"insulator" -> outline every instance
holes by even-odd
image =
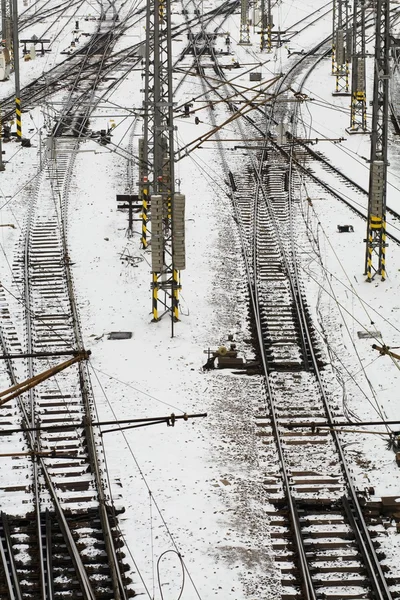
[[[344,33],[341,29],[337,31],[336,38],[336,46],[335,50],[336,62],[338,65],[342,65],[345,63],[344,44]]]
[[[372,215],[382,217],[383,213],[383,204],[385,188],[385,166],[383,161],[374,160],[371,164],[371,172],[370,195],[370,207]]]
[[[350,63],[351,63],[352,59],[353,47],[353,29],[349,27],[349,28],[346,29],[346,49],[345,47],[346,53],[346,61]]]
[[[152,271],[159,273],[163,270],[164,260],[164,246],[163,223],[163,197],[160,195],[151,195],[151,247]]]
[[[173,229],[172,246],[174,269],[178,270],[185,270],[185,195],[181,194],[174,194],[173,200],[172,227]]]
[[[357,91],[360,92],[365,92],[365,59],[363,58],[357,58]]]

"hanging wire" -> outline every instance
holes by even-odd
[[[182,571],[182,582],[180,591],[179,595],[175,600],[180,600],[184,590],[185,580],[185,567],[182,558],[181,554],[175,550],[170,549],[163,552],[160,556],[157,561],[157,575],[159,587],[160,592],[161,600],[164,600],[164,596],[161,583],[160,574],[160,563],[164,556],[168,554],[168,553],[172,553],[177,555],[179,559]]]

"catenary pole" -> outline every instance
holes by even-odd
[[[16,116],[17,138],[20,142],[22,138],[21,108],[20,85],[19,53],[19,45],[18,22],[18,11],[17,0],[12,0],[13,24],[13,56],[14,64],[15,86],[15,106]]]

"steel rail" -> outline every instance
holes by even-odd
[[[120,589],[123,589],[121,576],[116,577],[116,567],[118,570],[118,563],[116,555],[110,550],[110,537],[112,542],[112,535],[108,521],[101,481],[92,430],[86,431],[90,461],[94,470],[99,499],[99,511],[101,518],[109,561],[115,599],[119,600],[126,597],[124,593],[120,594]],[[47,470],[44,460],[40,459],[44,477],[53,502],[60,526],[68,546],[85,599],[94,600],[95,596],[79,553],[67,523],[50,476]],[[25,279],[27,318],[28,348],[31,353],[33,349],[33,341],[31,335],[32,326],[29,299],[29,270],[25,268]],[[39,555],[43,556],[40,515],[40,503],[37,493],[37,521],[39,544]],[[43,563],[41,560],[41,586],[45,598],[46,580]],[[25,266],[29,265],[29,235],[27,235],[25,249]],[[31,418],[34,419],[34,404],[33,395],[31,392]],[[29,231],[33,208],[31,204],[28,221],[28,233]],[[90,418],[87,399],[85,399],[85,411],[88,419]],[[32,377],[33,371],[33,361],[29,360],[29,371]],[[35,446],[39,449],[41,444],[38,436],[34,441]],[[36,463],[34,463],[35,479],[37,481]],[[73,311],[76,317],[77,312],[75,305]],[[33,439],[37,436],[30,434]],[[70,165],[74,162],[71,158]],[[82,374],[80,378],[82,383]],[[93,43],[89,48],[93,47]]]
[[[381,600],[391,600],[392,596],[389,590],[366,524],[347,462],[340,439],[339,433],[334,428],[335,420],[332,413],[323,383],[308,324],[308,320],[306,319],[304,301],[300,293],[297,298],[301,306],[301,312],[304,323],[304,328],[307,338],[307,342],[310,348],[314,372],[316,376],[322,397],[329,426],[334,429],[331,432],[339,455],[341,467],[345,477],[346,483],[353,506],[356,514],[356,518],[351,520],[366,564],[371,584],[374,590],[375,596]],[[297,259],[295,258],[295,270],[294,275],[296,279],[297,287],[300,283],[300,277],[297,264]],[[348,516],[350,512],[350,507],[347,499],[342,500]],[[297,251],[297,246],[292,242],[292,256],[296,257]],[[300,89],[301,89],[309,74],[306,75],[301,83]],[[290,175],[289,180],[289,189],[291,190],[292,177]],[[291,150],[291,156],[293,152],[293,144]],[[292,168],[292,161],[290,161],[290,168]]]
[[[373,545],[358,499],[352,478],[338,433],[333,429],[332,435],[340,460],[341,467],[345,478],[346,484],[357,518],[357,526],[356,533],[360,548],[364,558],[372,588],[376,597],[380,600],[391,600],[392,598]],[[294,297],[295,302],[299,305],[298,314],[300,314],[303,322],[302,332],[310,352],[313,370],[317,379],[329,426],[334,427],[334,421],[321,376],[305,310],[304,300],[301,294],[297,293]],[[289,279],[295,279],[292,287],[300,288],[300,277],[296,260],[297,248],[292,239],[291,251],[294,265],[294,272],[288,271]],[[289,167],[290,171],[289,182],[289,191],[292,186],[293,151],[293,144],[289,156]],[[289,204],[291,195],[291,190],[289,194]]]
[[[351,476],[337,432],[333,431],[333,438],[339,455],[341,467],[344,474],[347,488],[357,515],[357,528],[355,532],[368,571],[370,582],[376,597],[380,600],[391,600],[391,595],[375,552],[358,500]],[[270,400],[270,410],[284,481],[284,488],[286,492],[295,532],[295,538],[300,557],[301,567],[305,584],[305,592],[307,599],[315,597],[310,574],[301,537],[297,514],[296,503],[291,494],[289,476],[285,466],[284,453],[280,441],[278,420],[273,401],[273,394],[266,376],[266,386]],[[300,293],[294,292],[293,297],[296,304],[300,304],[297,310],[303,321],[303,326],[301,330],[305,336],[307,345],[310,350],[313,369],[316,376],[325,408],[328,424],[334,428],[334,423],[320,374],[306,317],[304,303]],[[256,327],[264,369],[268,372],[268,361],[264,348],[264,342],[259,309],[259,300],[257,292],[257,284],[251,297],[254,303],[253,312],[256,317]],[[299,275],[295,266],[294,272],[287,268],[287,275],[291,282],[292,293],[299,285]],[[265,201],[268,201],[267,195],[263,188],[261,180],[261,166],[258,174],[256,194],[261,190]],[[257,272],[256,255],[254,259],[253,272]],[[240,224],[240,213],[238,216]],[[292,255],[295,261],[295,254]],[[294,277],[298,281],[293,281]]]
[[[317,378],[329,425],[333,429],[331,432],[333,438],[339,455],[341,465],[352,502],[357,516],[360,547],[364,556],[369,575],[370,581],[376,596],[380,600],[391,600],[392,596],[389,590],[367,527],[358,499],[356,491],[343,449],[338,432],[334,428],[335,420],[332,413],[320,372],[307,320],[305,316],[305,310],[303,298],[299,295],[297,299],[301,304],[301,311],[308,344],[311,350],[311,355],[314,372]],[[298,271],[296,266],[296,278],[299,279]],[[297,246],[293,245],[294,253]]]
[[[35,514],[38,544],[38,549],[40,558],[39,571],[40,585],[44,600],[46,597],[46,583],[45,566],[43,560],[43,547],[40,505],[40,492],[38,462],[33,460],[33,469],[35,505]],[[25,236],[24,253],[24,270],[23,291],[25,302],[25,314],[27,329],[27,348],[28,352],[32,353],[33,349],[31,333],[31,316],[28,269],[29,261],[29,233]],[[32,388],[28,393],[29,403],[29,410],[25,414],[25,418],[22,422],[22,429],[25,423],[28,426],[33,426],[36,420],[34,392]],[[33,432],[28,434],[29,445],[33,452],[38,450],[38,443],[39,435]],[[27,232],[29,232],[30,226],[33,216],[33,206],[37,199],[36,194],[33,193],[32,199],[29,205],[27,221]],[[34,372],[32,358],[28,358],[28,377],[32,379]],[[41,172],[36,185],[36,193],[43,177]]]
[[[250,262],[246,249],[248,242],[246,234],[242,228],[240,211],[234,199],[234,194],[232,197],[236,220],[242,245],[244,262],[247,275],[250,300],[256,326],[256,330],[264,375],[264,383],[269,401],[269,406],[278,456],[282,473],[282,479],[284,492],[287,499],[293,536],[299,559],[302,576],[302,583],[304,600],[317,600],[314,588],[312,584],[311,575],[304,546],[302,540],[295,500],[290,489],[289,474],[287,469],[283,447],[279,434],[278,419],[273,400],[273,395],[268,376],[269,369],[264,340],[260,309],[261,303],[259,298],[257,280],[258,260],[256,248],[258,197],[263,191],[261,180],[262,165],[264,156],[264,151],[257,167],[255,181],[256,190],[254,196],[250,200],[253,205],[253,241],[252,264]],[[227,164],[223,155],[223,148],[218,144],[225,170],[227,170]],[[222,72],[218,72],[218,59],[214,56],[217,74],[224,76]],[[210,91],[213,91],[213,86],[209,84]],[[207,78],[203,77],[203,84]],[[285,252],[281,255],[285,259]],[[214,119],[213,113],[210,119]]]
[[[309,177],[340,201],[347,205],[352,211],[364,220],[367,220],[367,213],[364,213],[337,191],[315,174],[297,159],[293,158],[293,162]],[[367,194],[368,192],[334,166],[329,164],[327,160],[320,156],[311,148],[300,140],[295,141],[307,152],[317,160],[322,162],[341,177],[348,183],[363,193]],[[266,132],[252,118],[247,115],[243,115],[243,119],[253,127],[261,137],[265,138],[265,142],[270,144],[289,160],[289,155],[283,147],[277,144],[268,131]],[[306,54],[302,55],[298,63],[292,66],[290,70],[283,76],[279,82],[280,90],[288,75],[301,63],[312,55],[315,51],[321,47],[319,43],[313,50]],[[225,75],[221,69],[216,71],[237,94],[240,97],[247,98],[240,88],[236,88],[234,84],[226,79]],[[387,211],[400,221],[400,213],[387,206]],[[386,236],[396,243],[400,245],[400,239],[388,231]],[[316,63],[320,62],[331,50],[326,50],[324,55],[317,57]],[[265,118],[264,112],[258,106],[253,109]],[[223,100],[225,99],[214,86],[213,91]],[[232,102],[227,102],[231,110],[237,110]],[[316,67],[311,65],[310,70]],[[273,120],[272,115],[269,119]],[[207,77],[205,73],[202,76]]]
[[[86,51],[82,60],[79,66],[78,72],[70,89],[68,98],[63,103],[64,107],[53,130],[53,137],[60,135],[64,119],[71,113],[75,114],[78,112],[79,100],[77,105],[77,100],[74,96],[80,82],[83,73],[90,60],[93,51],[101,52],[101,57],[96,65],[95,73],[96,79],[94,83],[90,80],[89,86],[85,86],[92,91],[91,84],[94,88],[98,81],[99,72],[101,72],[104,62],[105,54],[110,47],[112,41],[116,42],[114,38],[115,32],[113,27],[109,31],[103,32],[100,31],[101,21],[97,33],[98,37],[93,36],[91,44],[86,47]],[[89,91],[86,88],[84,95]]]
[[[340,441],[338,435],[335,431],[333,436],[345,477],[347,488],[357,516],[357,520],[360,525],[356,532],[360,548],[365,560],[370,580],[375,596],[381,600],[391,600],[391,595],[378,560],[362,513]],[[313,371],[315,372],[328,419],[329,424],[334,423],[321,378],[307,319],[303,300],[300,292],[294,290],[299,290],[300,282],[297,266],[295,263],[293,268],[287,270],[291,285],[294,300],[297,307],[297,313],[302,321],[301,330],[306,344],[310,351]],[[285,473],[285,483],[295,531],[295,535],[298,547],[307,597],[314,597],[314,592],[301,538],[295,503],[292,501],[282,448],[279,440],[278,445],[278,452],[281,464]],[[258,302],[257,286],[252,290],[249,267],[245,250],[244,252],[247,274],[248,272],[250,293],[257,325],[257,334],[262,355],[262,361],[267,374],[268,370],[267,358],[265,354]],[[279,438],[278,426],[267,376],[266,381],[270,399],[276,435]],[[261,159],[256,186],[256,199],[260,189],[263,189],[261,178],[262,161]],[[257,271],[256,258],[253,256],[253,279]],[[293,262],[295,262],[296,250],[292,243],[291,251]],[[293,163],[289,162],[291,172]],[[238,214],[238,222],[240,225],[240,214]],[[268,196],[263,192],[266,201]],[[254,219],[254,227],[256,227],[256,219]],[[252,236],[255,240],[255,231]],[[240,237],[243,241],[244,234]]]
[[[85,431],[91,465],[95,476],[97,491],[99,499],[99,510],[109,563],[115,596],[115,600],[128,600],[123,582],[112,534],[111,528],[107,512],[107,503],[98,460],[94,430],[91,426],[90,381],[86,365],[79,363],[78,367],[80,383],[86,418]],[[72,272],[68,260],[65,268],[73,325],[77,347],[84,348],[78,311],[76,304]],[[61,223],[64,256],[68,256],[68,240],[67,236],[68,228],[68,188],[63,190],[61,209],[62,216]],[[66,180],[69,180],[72,174],[73,165],[76,154],[75,152],[71,157],[68,167],[69,173]],[[75,146],[78,150],[79,141]]]
[[[107,511],[107,505],[97,455],[94,430],[90,425],[91,421],[90,392],[90,385],[87,370],[83,364],[78,366],[81,390],[85,413],[85,431],[88,448],[89,459],[95,479],[99,505],[99,512],[109,564],[115,600],[126,600],[127,596],[124,586]],[[61,222],[63,251],[64,256],[68,256],[67,232],[68,215],[67,211],[68,201],[68,185],[72,172],[75,157],[79,147],[78,140],[68,163],[68,170],[65,177],[67,184],[62,191],[61,207],[62,215]],[[72,276],[69,264],[66,260],[65,268],[66,278],[74,331],[77,347],[82,348],[83,344],[75,298]],[[103,49],[103,55],[101,60],[97,62],[97,76],[95,82],[91,82],[89,103],[86,109],[86,118],[94,110],[95,104],[90,102],[97,86],[107,53],[116,39],[113,34],[114,27],[111,31],[104,33]],[[57,135],[57,130],[68,112],[79,113],[80,109],[80,104],[87,93],[82,94],[78,104],[72,97],[79,83],[79,76],[72,89],[67,102],[67,109],[63,113],[54,129],[54,135]],[[89,61],[90,53],[89,50],[84,58]],[[73,105],[73,111],[69,108]],[[96,103],[101,101],[100,97]]]
[[[254,207],[255,213],[253,238],[254,242],[253,249],[254,290],[251,297],[253,312],[256,316],[256,330],[264,373],[264,380],[268,398],[272,424],[282,473],[283,487],[288,503],[290,515],[290,521],[300,562],[300,567],[302,575],[303,592],[306,600],[316,600],[316,595],[312,582],[310,570],[301,534],[296,503],[291,490],[289,473],[286,464],[285,456],[281,439],[279,432],[278,417],[273,399],[274,398],[268,375],[269,369],[260,311],[261,301],[259,295],[259,288],[257,284],[258,262],[257,243],[257,222],[258,200],[261,195],[265,202],[266,198],[261,179],[266,152],[263,150],[256,175],[256,186]],[[281,253],[287,268],[287,273],[290,280],[290,269],[280,236],[278,235]],[[273,211],[269,206],[269,213],[273,220],[276,231],[280,231]],[[237,219],[240,224],[240,212]],[[292,284],[292,294],[294,291]],[[296,310],[298,310],[296,302]]]
[[[91,407],[90,403],[91,391],[90,381],[86,366],[81,363],[78,367],[80,384],[85,413],[85,430],[89,456],[96,483],[99,505],[99,512],[110,568],[115,600],[126,600],[127,596],[123,582],[107,510],[107,503],[97,455],[95,435],[94,430],[91,426]],[[65,178],[66,184],[62,190],[61,205],[61,228],[62,234],[61,238],[64,256],[68,256],[68,209],[69,181],[71,177],[75,159],[79,146],[78,140],[75,145],[75,150],[69,160]],[[67,260],[65,266],[66,279],[74,332],[77,348],[83,348],[83,340],[80,327],[80,322],[76,304],[73,280],[70,264]],[[88,118],[102,98],[98,98],[96,102],[92,100],[103,68],[104,60],[98,63],[97,79],[91,83],[89,103],[86,108],[86,118]],[[105,41],[103,49],[103,60],[115,41],[112,29]],[[82,97],[79,102],[74,101],[74,111],[80,114]],[[79,135],[83,131],[78,131]]]
[[[75,77],[80,68],[82,54],[87,46],[91,45],[91,39],[84,47],[78,48],[61,63],[46,72],[46,73],[22,88],[21,93],[22,104],[26,106],[35,102],[38,103],[44,99],[48,100],[50,95],[70,86],[70,78]],[[136,56],[143,42],[139,42],[131,46],[118,51],[110,57],[108,67],[109,71],[115,70],[125,61],[130,58]],[[14,96],[8,96],[1,100],[3,115],[2,119],[4,123],[14,118],[14,105],[15,101]],[[119,24],[124,33],[139,24],[140,18],[133,23],[128,25],[126,21]],[[187,25],[178,25],[171,28],[174,38],[180,35],[185,29]],[[82,76],[83,79],[88,77],[89,73],[85,72]],[[70,62],[78,62],[71,68]],[[136,15],[136,13],[128,17],[128,20]],[[90,67],[95,68],[96,62]],[[140,9],[137,13],[138,14],[142,11]]]
[[[332,434],[339,457],[342,470],[344,474],[349,495],[357,516],[357,527],[356,531],[360,549],[363,555],[368,572],[371,585],[378,600],[391,600],[392,597],[389,590],[364,519],[350,472],[338,433],[333,430]],[[301,317],[303,324],[301,329],[311,356],[312,367],[316,377],[323,402],[329,425],[334,427],[334,421],[321,376],[306,314],[304,301],[301,293],[293,294],[296,305],[299,305],[298,313]],[[300,289],[300,277],[296,260],[297,249],[292,236],[291,245],[291,254],[294,267],[293,271],[288,270],[288,277],[293,280],[292,287]],[[289,191],[292,187],[293,146],[292,144],[289,160]],[[291,190],[288,197],[290,205]],[[267,202],[267,193],[265,197]]]
[[[298,21],[288,26],[287,30],[291,31],[290,30],[302,23],[318,12],[328,7],[328,6],[332,6],[332,2],[328,1],[326,4],[307,15]],[[321,18],[332,12],[332,8],[331,8],[326,12],[318,18]],[[302,31],[310,25],[315,23],[315,19],[311,24],[307,24],[305,28],[300,31]]]
[[[175,70],[177,66],[183,59],[189,50],[193,50],[193,54],[196,50],[196,56],[194,56],[193,66],[198,64],[199,56],[204,53],[207,48],[206,42],[200,52],[196,44],[203,39],[203,34],[207,36],[210,35],[205,33],[205,26],[207,25],[218,16],[224,16],[223,21],[214,29],[214,33],[218,32],[232,13],[234,12],[239,4],[239,0],[232,2],[228,0],[224,2],[215,10],[211,16],[208,13],[199,17],[197,23],[194,25],[200,25],[201,31],[194,33],[191,31],[192,25],[187,13],[187,8],[191,3],[198,9],[199,6],[203,6],[201,1],[196,5],[194,0],[189,0],[185,6],[183,0],[181,0],[182,6],[182,11],[185,11],[184,14],[187,29],[193,34],[193,38],[188,44],[173,65],[173,69]],[[183,83],[190,72],[190,67],[184,70],[186,71],[183,76],[175,87],[174,94],[175,94]]]
[[[26,28],[30,27],[39,22],[43,22],[43,19],[58,15],[59,20],[63,16],[64,12],[77,5],[73,13],[63,25],[61,29],[54,37],[51,41],[51,46],[65,30],[72,19],[76,18],[76,15],[79,10],[84,4],[86,0],[71,0],[67,3],[61,4],[48,10],[48,12],[42,10],[38,12],[26,19],[20,18],[19,21],[19,33],[21,34]],[[53,26],[53,23],[41,33],[41,39],[44,39]]]
[[[25,426],[29,425],[29,417],[23,400],[21,396],[18,396],[16,402],[22,415],[22,421],[21,428]],[[14,385],[18,383],[13,363],[10,358],[6,358],[5,362],[11,383]],[[7,577],[7,581],[9,586],[10,600],[18,600],[22,600],[19,595],[15,596],[14,593],[15,586],[19,586],[17,574],[15,570],[15,584],[14,588],[10,588],[10,583]],[[38,506],[37,480],[35,477],[35,470],[33,465],[34,488],[32,495],[34,499],[34,506]],[[3,332],[0,326],[0,343],[4,353],[7,353],[7,346],[5,341]],[[33,450],[34,447],[31,439],[27,438],[28,446]],[[3,524],[7,516],[2,514]],[[11,548],[8,549],[12,556]]]
[[[40,561],[40,579],[43,598],[48,598],[47,592],[45,566],[43,560],[44,554],[42,536],[42,531],[40,507],[40,487],[38,479],[39,475],[39,465],[46,482],[65,541],[68,545],[85,600],[95,600],[95,596],[75,542],[73,538],[45,462],[44,458],[38,456],[37,461],[33,462],[34,477],[35,513]],[[42,170],[36,184],[36,192],[32,197],[28,212],[27,225],[27,233],[24,248],[24,292],[27,341],[28,353],[34,353],[32,332],[33,328],[29,281],[30,243],[30,230],[33,217],[34,205],[37,201],[37,196],[44,171]],[[32,427],[36,422],[34,390],[30,389],[29,394],[30,410],[27,416],[22,420],[22,430],[26,422],[27,427]],[[33,431],[25,431],[30,446],[33,451],[40,450],[40,433]],[[33,359],[31,356],[28,360],[28,373],[31,378],[34,373]]]
[[[40,510],[40,500],[38,488],[38,466],[40,466],[57,515],[60,527],[70,552],[83,593],[83,597],[87,600],[95,600],[95,596],[79,553],[69,528],[55,489],[43,458],[39,458],[38,463],[34,462],[34,479],[36,515],[36,519],[38,534],[38,552],[40,557],[44,557],[44,552],[42,540],[42,530]],[[126,599],[121,575],[118,568],[118,560],[115,549],[112,543],[112,534],[106,511],[104,491],[102,485],[96,453],[92,428],[85,428],[90,430],[88,438],[92,440],[89,444],[92,455],[91,460],[93,469],[96,473],[96,477],[99,499],[99,510],[102,520],[107,552],[109,556],[110,570],[115,573],[115,564],[118,570],[117,576],[112,576],[115,600]],[[31,315],[29,295],[29,275],[26,267],[24,279],[26,294],[26,309],[29,351],[32,351],[31,322]],[[52,586],[46,586],[49,580],[46,576],[44,562],[40,559],[40,578],[43,597],[49,600],[53,599]],[[33,393],[31,396],[31,407],[29,416],[23,407],[24,416],[23,425],[28,426],[34,423],[35,417]],[[40,449],[40,439],[35,433],[24,431],[32,449]],[[29,233],[25,243],[25,268],[29,263]],[[28,232],[32,216],[33,205],[31,204],[28,217]],[[29,373],[33,374],[33,364],[30,360],[28,365]],[[48,546],[46,548],[47,563],[51,557]],[[12,363],[8,360],[8,367],[12,370]],[[110,552],[110,539],[113,547]],[[47,534],[47,545],[50,539]],[[74,313],[78,314],[75,306]],[[89,403],[86,399],[86,408]],[[43,175],[43,170],[39,177]]]
[[[52,540],[52,528],[49,510],[46,508],[46,514],[45,518],[46,526],[46,551],[47,577],[48,592],[49,600],[54,600],[54,586],[53,563]]]
[[[2,511],[1,516],[1,522],[3,529],[5,541],[5,548],[1,539],[0,540],[0,554],[8,588],[9,600],[23,600],[23,598],[17,574],[14,557],[12,550],[12,543],[8,523],[6,515]],[[6,549],[9,557],[9,561],[7,561],[6,554]]]
[[[87,90],[81,94],[80,99],[73,98],[72,103],[67,102],[67,108],[59,118],[60,122],[71,112],[78,113],[81,118],[81,109],[80,107],[84,101],[86,105],[85,107],[84,118],[81,124],[80,128],[77,132],[80,138],[84,130],[84,124],[103,98],[98,96],[95,103],[94,96],[101,79],[105,77],[103,73],[104,69],[104,64],[107,59],[107,55],[112,48],[116,41],[114,27],[108,33],[104,41],[103,54],[97,65],[97,71],[95,75],[95,79],[91,80]],[[74,87],[73,91],[77,89],[78,84]],[[69,98],[72,98],[72,91]],[[116,22],[115,17],[113,22]],[[121,78],[117,80],[120,82]],[[107,91],[108,94],[110,88]]]

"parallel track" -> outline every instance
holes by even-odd
[[[306,428],[292,430],[290,426],[297,421],[334,423],[336,415],[330,405],[329,396],[332,391],[325,381],[329,376],[322,349],[316,344],[299,271],[295,240],[299,235],[298,222],[293,203],[299,184],[294,173],[293,146],[277,148],[266,141],[264,152],[259,152],[248,167],[246,175],[243,171],[231,173],[232,197],[246,264],[253,317],[260,357],[265,373],[265,398],[260,400],[260,409],[256,425],[262,457],[264,444],[275,446],[279,462],[265,470],[265,496],[274,508],[266,509],[270,523],[277,564],[282,574],[282,596],[285,600],[303,598],[309,600],[341,598],[389,600],[393,597],[382,569],[351,478],[338,434],[314,431]],[[213,37],[203,34],[203,39],[209,40],[207,52],[215,63],[214,72],[224,81],[224,76],[211,42]],[[236,120],[236,131],[245,139],[250,126],[261,133],[261,127],[248,117],[242,125]],[[198,63],[196,68],[203,82],[207,82],[206,68],[202,66],[202,54],[195,53]],[[225,93],[212,82],[209,86],[208,99],[218,96],[223,99]],[[228,163],[221,144],[216,143],[226,172]],[[243,92],[229,84],[231,89],[243,97]],[[228,103],[231,112],[236,108]]]
[[[94,413],[93,397],[87,365],[81,362],[30,391],[18,402],[19,418],[29,453],[34,455],[33,462],[26,456],[23,467],[31,477],[30,488],[11,490],[19,493],[19,511],[27,501],[29,508],[24,518],[4,515],[3,523],[8,523],[0,534],[4,538],[0,574],[0,588],[8,589],[9,598],[19,598],[19,589],[24,598],[54,600],[64,598],[67,591],[84,600],[125,600],[134,595],[120,551],[122,545],[114,505],[107,484],[107,474],[102,465],[102,442],[91,426]],[[35,180],[35,186],[30,195],[30,203],[19,256],[15,266],[14,280],[24,308],[25,343],[20,346],[22,351],[32,356],[26,360],[26,373],[29,378],[60,363],[59,354],[83,351],[83,345],[69,257],[68,238],[68,200],[75,155],[79,149],[79,137],[85,133],[85,124],[96,105],[93,95],[101,83],[105,60],[113,49],[115,18],[102,24],[98,38],[93,40],[64,102],[66,107],[54,129],[49,151]],[[3,353],[9,352],[14,339],[19,340],[10,323],[2,332]],[[12,383],[18,382],[14,358],[7,362]],[[86,81],[81,75],[84,68],[93,70],[93,77]],[[22,542],[25,549],[24,561],[17,555]],[[48,353],[47,360],[37,358],[38,353]],[[18,426],[18,418],[7,425]],[[6,305],[2,316],[7,318]]]

